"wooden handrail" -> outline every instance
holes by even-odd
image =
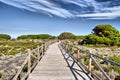
[[[98,67],[99,69],[107,79],[108,80],[112,80],[110,78],[106,73],[97,62],[94,58],[94,57],[91,56],[91,58]]]
[[[107,80],[111,80],[109,76],[107,74],[102,68],[99,64],[95,59],[96,58],[100,59],[109,63],[114,66],[116,66],[120,67],[120,64],[115,62],[101,57],[91,53],[87,50],[83,50],[78,47],[77,47],[73,45],[68,42],[64,41],[63,42],[62,40],[61,45],[63,48],[63,49],[67,50],[68,54],[70,52],[69,47],[73,47],[70,49],[72,49],[71,53],[73,54],[74,50],[73,52],[73,48],[75,50],[77,50],[77,54],[75,55],[77,55],[76,59],[82,58],[80,56],[81,52],[80,54],[81,51],[82,53],[88,55],[88,67],[84,66],[86,65],[80,62],[82,65],[82,67],[83,65],[86,69],[87,67],[88,73],[90,76],[91,74],[97,78],[99,80],[101,80],[99,76],[98,76],[94,73],[92,71],[92,63],[93,61],[95,65],[96,64],[99,70],[103,73],[104,77],[106,77]],[[81,60],[76,60],[79,61]],[[73,55],[72,54],[72,56],[73,56]]]
[[[17,80],[19,78],[21,78],[19,80],[24,80],[29,76],[31,72],[38,63],[39,61],[43,56],[45,51],[46,51],[50,44],[54,43],[55,42],[57,41],[48,41],[50,42],[46,42],[40,46],[39,45],[36,49],[32,50],[28,49],[28,52],[26,53],[27,55],[25,60],[21,66],[17,73],[13,78],[12,80]],[[22,71],[25,67],[26,65],[27,67],[27,73],[23,76],[22,77],[20,75]],[[35,59],[37,61],[33,62],[35,61],[31,59]],[[34,54],[33,55],[33,53],[34,53]],[[20,76],[20,77],[19,77],[19,76]]]

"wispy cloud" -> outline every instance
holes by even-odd
[[[79,17],[89,17],[91,19],[106,19],[104,18],[109,19],[113,19],[118,17],[119,15],[120,17],[120,12],[109,12],[105,13],[99,13],[87,14],[81,14],[76,16]]]
[[[78,6],[77,8],[81,10],[78,12],[74,9],[69,9],[69,10],[63,7],[61,7],[61,5],[57,3],[54,3],[50,0],[0,0],[2,2],[9,5],[22,9],[28,10],[33,12],[42,13],[49,15],[51,18],[54,15],[64,18],[70,18],[81,17],[85,18],[84,17],[88,19],[114,19],[118,17],[120,17],[120,5],[118,6],[109,7],[111,1],[106,2],[102,3],[97,2],[97,0],[59,0],[63,3],[65,3],[64,6],[69,6],[67,7],[71,6],[74,7],[74,5]],[[57,0],[52,0],[55,1],[59,1]],[[83,11],[84,13],[84,14],[82,13]]]

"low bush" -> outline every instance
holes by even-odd
[[[0,72],[0,78],[4,75],[2,74],[4,73]]]

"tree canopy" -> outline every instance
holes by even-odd
[[[64,32],[62,33],[57,37],[61,40],[65,39],[69,39],[74,36],[72,33],[68,32]]]
[[[55,39],[57,37],[47,34],[38,34],[34,35],[32,34],[30,35],[22,35],[17,37],[17,39]]]
[[[10,40],[11,38],[11,36],[7,34],[0,34],[0,40]]]
[[[111,39],[119,36],[119,31],[115,28],[112,26],[108,24],[104,24],[102,25],[98,25],[93,29],[93,33],[97,35],[97,36],[110,38]]]
[[[120,35],[118,30],[112,26],[108,24],[104,24],[100,25],[95,26],[94,30],[93,28],[93,34],[87,35],[83,41],[82,40],[82,44],[98,44],[113,45],[120,45]]]

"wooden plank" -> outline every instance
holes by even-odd
[[[92,62],[91,56],[92,55],[88,54],[89,55],[89,59],[88,70],[88,74],[91,75],[91,72],[90,74],[91,70],[91,66]]]
[[[58,43],[54,43],[56,44],[52,44],[49,48],[44,56],[33,71],[28,78],[28,80],[76,80],[74,75],[73,74],[70,69],[70,67],[68,67],[68,65],[65,60],[58,46]],[[88,80],[90,80],[84,72],[81,72],[81,75],[85,77],[83,78],[79,76],[79,78],[77,79],[81,80],[85,80],[83,79]],[[78,67],[74,66],[76,67],[74,68],[80,68]],[[70,63],[72,63],[71,61]]]
[[[79,60],[80,56],[80,52],[81,51],[77,50],[77,57]]]
[[[40,54],[39,47],[39,46],[37,48],[37,59],[39,63]]]
[[[31,53],[29,48],[28,50],[28,75],[30,75],[31,69]]]

